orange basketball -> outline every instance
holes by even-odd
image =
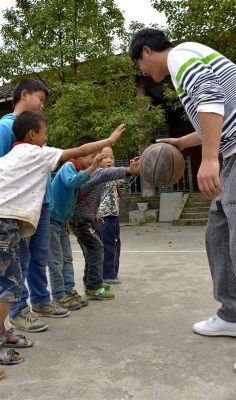
[[[184,173],[185,165],[184,159],[182,153],[178,149],[178,148],[170,144],[164,143],[157,143],[152,145],[145,149],[140,158],[140,172],[144,179],[153,185],[159,187],[167,187],[172,186],[182,177]]]

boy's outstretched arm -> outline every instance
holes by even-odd
[[[116,129],[107,139],[102,140],[82,145],[81,147],[67,149],[63,151],[61,156],[60,161],[65,161],[71,158],[85,157],[86,156],[97,152],[101,150],[106,146],[110,146],[114,143],[120,138],[123,133],[125,129],[125,125],[121,124]]]
[[[130,164],[128,168],[127,169],[127,173],[134,175],[135,175],[140,173],[139,164],[140,157],[136,157],[130,160]]]

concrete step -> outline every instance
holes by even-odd
[[[179,219],[195,219],[208,218],[208,211],[204,212],[187,212],[187,210],[183,210],[185,211],[181,214],[181,218]]]
[[[197,219],[181,219],[175,220],[173,221],[173,225],[178,226],[203,226],[207,224],[208,219],[206,218],[201,218]]]
[[[186,203],[186,206],[201,206],[210,207],[211,203],[211,201],[200,201],[188,199]]]
[[[199,213],[204,212],[202,213],[209,212],[209,207],[185,207],[183,211],[184,212],[185,212]]]

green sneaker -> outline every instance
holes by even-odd
[[[114,299],[115,295],[115,294],[102,287],[102,288],[95,290],[87,289],[85,292],[87,296],[91,299],[96,300],[109,300]]]
[[[103,282],[102,284],[102,288],[109,290],[110,288],[110,284],[106,282]]]

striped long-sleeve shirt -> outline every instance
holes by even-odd
[[[100,203],[106,189],[106,183],[110,181],[114,181],[119,179],[123,179],[127,177],[127,167],[111,167],[109,168],[98,168],[91,176],[89,181],[82,187],[82,191],[78,195],[74,211],[74,214],[72,218],[72,222],[75,222],[83,220],[95,220]]]
[[[193,42],[187,42],[174,47],[169,53],[167,62],[171,77],[173,83],[181,101],[198,135],[202,136],[198,112],[211,112],[219,114],[223,116],[223,126],[220,147],[220,152],[226,157],[236,152],[236,65],[231,61],[211,48],[201,44]]]

